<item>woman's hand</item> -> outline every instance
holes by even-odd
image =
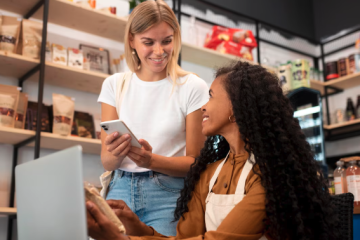
[[[107,135],[104,142],[106,149],[112,155],[120,160],[123,160],[127,155],[131,148],[131,137],[129,134],[125,134],[121,136],[120,137],[118,132],[114,132],[114,133]]]
[[[109,205],[114,211],[117,216],[124,225],[126,230],[126,234],[128,235],[135,236],[151,236],[154,234],[153,229],[149,227],[145,224],[141,222],[137,215],[128,207],[124,201],[120,200],[106,200]]]
[[[137,166],[144,168],[150,168],[152,160],[152,148],[148,142],[143,139],[140,139],[139,142],[142,146],[142,148],[141,149],[136,147],[131,147],[130,151],[128,152],[128,156],[131,160],[135,162]]]
[[[109,220],[98,208],[95,204],[90,201],[89,200],[86,204],[87,212],[87,217],[88,235],[93,238],[99,240],[129,240],[130,238],[120,233],[120,232],[116,225]]]

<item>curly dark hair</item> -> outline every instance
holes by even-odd
[[[319,165],[316,161],[310,147],[299,125],[298,120],[293,117],[293,110],[289,101],[280,88],[278,78],[259,65],[254,65],[244,62],[237,62],[230,66],[221,68],[216,72],[216,77],[223,76],[223,83],[233,106],[233,111],[246,151],[255,155],[255,162],[253,169],[256,174],[255,167],[260,170],[261,174],[257,173],[260,177],[266,193],[266,217],[264,221],[267,233],[274,239],[325,239],[337,239],[333,232],[336,220],[329,192]],[[174,216],[177,221],[188,211],[187,205],[192,196],[192,192],[200,178],[201,173],[206,169],[208,164],[223,159],[229,150],[229,144],[222,136],[212,136],[207,139],[199,157],[195,161],[187,175],[184,188],[178,200]]]

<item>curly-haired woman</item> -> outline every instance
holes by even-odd
[[[188,173],[175,213],[175,219],[180,219],[177,228],[177,235],[174,239],[241,239],[245,240],[270,239],[337,239],[334,235],[334,217],[328,191],[323,177],[297,120],[293,116],[293,111],[289,101],[283,94],[276,77],[260,66],[239,62],[232,66],[219,69],[210,90],[210,101],[202,107],[203,115],[202,131],[208,138],[203,149]],[[159,239],[163,237],[140,221],[122,201],[108,201],[124,224],[131,239]],[[98,239],[129,239],[129,237],[118,233],[116,227],[107,220],[92,203],[87,202],[89,233]]]

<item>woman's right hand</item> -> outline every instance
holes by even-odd
[[[131,148],[131,137],[129,134],[125,134],[121,136],[120,137],[118,132],[114,132],[114,133],[107,135],[104,142],[106,149],[111,155],[115,157],[121,161],[126,157],[128,153]]]
[[[126,234],[132,236],[151,236],[154,234],[153,229],[148,226],[142,222],[140,220],[136,214],[128,207],[124,201],[120,200],[107,200],[107,202],[112,209],[123,224],[126,230]]]

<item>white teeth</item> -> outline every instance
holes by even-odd
[[[204,119],[203,117],[203,122],[209,119],[210,118],[206,117]]]
[[[160,59],[151,59],[156,62],[160,62],[164,60],[164,58]]]

